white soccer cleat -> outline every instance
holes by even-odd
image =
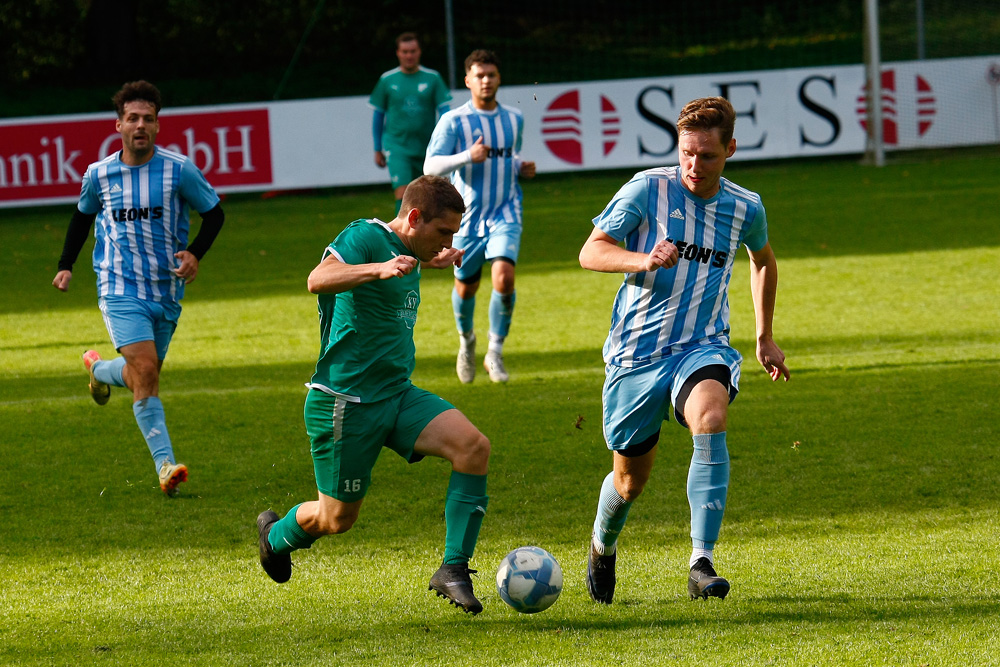
[[[457,375],[462,383],[472,383],[475,377],[475,351],[476,337],[473,335],[467,339],[463,339],[463,343],[460,347],[457,358],[456,367]]]
[[[484,359],[484,366],[488,372],[491,380],[496,383],[506,383],[509,379],[509,375],[505,368],[504,362],[501,354],[493,351],[488,351]]]

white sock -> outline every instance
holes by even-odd
[[[494,353],[498,355],[502,355],[503,346],[505,341],[505,337],[497,336],[491,333],[489,334],[488,353]]]
[[[616,553],[617,542],[610,545],[605,545],[597,539],[596,535],[592,537],[592,543],[598,554],[605,556],[610,556]]]
[[[713,551],[711,550],[700,548],[693,548],[689,563],[689,568],[693,566],[697,560],[703,557],[708,559],[714,566],[713,555]]]
[[[472,341],[474,341],[475,337],[474,331],[471,330],[467,332],[460,332],[460,349],[465,350]]]

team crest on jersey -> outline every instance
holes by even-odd
[[[429,85],[428,83],[421,83],[419,84],[418,85],[418,92],[422,93],[428,89]]]
[[[397,310],[397,317],[403,320],[407,328],[413,330],[417,316],[417,308],[419,304],[419,293],[411,289],[404,298],[403,307]]]

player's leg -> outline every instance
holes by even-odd
[[[409,158],[401,151],[391,147],[386,143],[384,153],[391,186],[393,190],[395,202],[395,214],[399,213],[405,188],[410,181],[420,175],[412,176]]]
[[[474,554],[484,515],[488,506],[487,479],[490,441],[460,412],[444,400],[415,386],[408,393],[401,407],[396,428],[386,444],[413,463],[426,455],[446,459],[451,463],[452,471],[445,499],[445,546],[442,564],[430,580],[429,588],[467,612],[477,614],[483,607],[474,594],[469,563]]]
[[[671,368],[668,360],[636,368],[608,367],[603,398],[605,439],[613,454],[613,470],[605,477],[601,488],[589,552],[586,580],[589,594],[595,601],[607,604],[612,603],[616,582],[617,539],[625,524],[631,505],[644,489],[653,467],[661,424],[667,413],[667,382],[664,378]]]
[[[128,387],[133,393],[133,415],[150,451],[162,490],[169,496],[175,495],[179,484],[187,480],[188,472],[186,465],[176,462],[172,445],[165,421],[164,408],[158,396],[160,370],[181,312],[180,305],[172,302],[153,302],[127,297],[105,297],[100,300],[100,307],[112,341],[118,349],[121,357],[105,362],[96,362],[91,365],[92,373],[98,381]]]
[[[293,507],[283,518],[271,510],[264,511],[257,518],[260,562],[266,573],[279,584],[291,577],[291,552],[308,548],[321,536],[346,532],[354,525],[371,481],[371,471],[393,422],[397,403],[393,401],[381,401],[374,404],[359,404],[313,389],[308,393],[304,408],[304,417],[310,441],[318,493],[317,500],[301,503]]]
[[[483,362],[493,382],[505,382],[510,379],[503,360],[503,346],[509,333],[516,298],[515,281],[515,267],[519,251],[522,227],[519,223],[505,223],[497,225],[490,234],[486,251],[486,259],[492,262],[491,272],[492,290],[489,308],[489,317],[490,325],[488,350]]]
[[[455,236],[453,246],[464,251],[462,266],[455,268],[455,280],[452,296],[453,311],[460,339],[456,365],[456,371],[461,383],[471,383],[475,376],[475,357],[476,337],[474,331],[475,296],[480,283],[485,255],[485,239],[475,237]]]
[[[678,423],[688,426],[692,435],[694,450],[689,469],[687,492],[691,514],[692,553],[690,558],[689,591],[692,598],[725,597],[730,587],[728,581],[718,576],[714,568],[714,549],[723,520],[730,475],[730,467],[726,436],[728,405],[737,393],[739,354],[733,351],[711,349],[692,352],[678,374],[673,399]]]

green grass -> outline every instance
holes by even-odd
[[[355,529],[296,554],[293,580],[281,587],[267,579],[256,560],[254,517],[267,506],[282,512],[316,494],[301,411],[318,344],[315,308],[304,279],[338,230],[357,216],[391,217],[391,200],[385,187],[262,200],[245,195],[226,200],[227,225],[190,289],[161,383],[175,449],[193,473],[178,500],[163,498],[123,391],[100,409],[89,400],[79,354],[89,346],[112,353],[95,302],[92,272],[84,255],[68,295],[49,287],[71,207],[0,212],[0,440],[4,457],[0,470],[0,664],[96,664],[911,665],[1000,664],[995,649],[1000,633],[997,388],[1000,377],[1000,216],[995,205],[996,154],[909,155],[878,171],[845,161],[729,165],[729,177],[763,194],[781,274],[775,332],[793,372],[791,383],[772,384],[753,359],[753,322],[745,257],[734,275],[731,296],[734,342],[746,357],[740,395],[729,414],[733,483],[717,559],[734,592],[724,601],[690,603],[685,596],[688,514],[684,488],[691,441],[675,423],[665,424],[656,470],[621,539],[620,582],[612,607],[594,605],[582,584],[582,567],[599,486],[611,463],[601,437],[602,345],[619,276],[583,272],[574,259],[594,217],[630,173],[543,176],[526,185],[524,253],[518,269],[518,306],[506,353],[513,380],[506,386],[460,385],[453,375],[455,344],[447,272],[424,274],[415,382],[457,404],[492,439],[490,506],[474,564],[485,612],[476,618],[461,615],[428,592],[425,583],[441,559],[446,463],[434,460],[409,467],[391,453],[383,457]],[[501,604],[491,578],[503,553],[529,542],[550,549],[564,566],[566,587],[557,605],[537,616],[519,616]]]

